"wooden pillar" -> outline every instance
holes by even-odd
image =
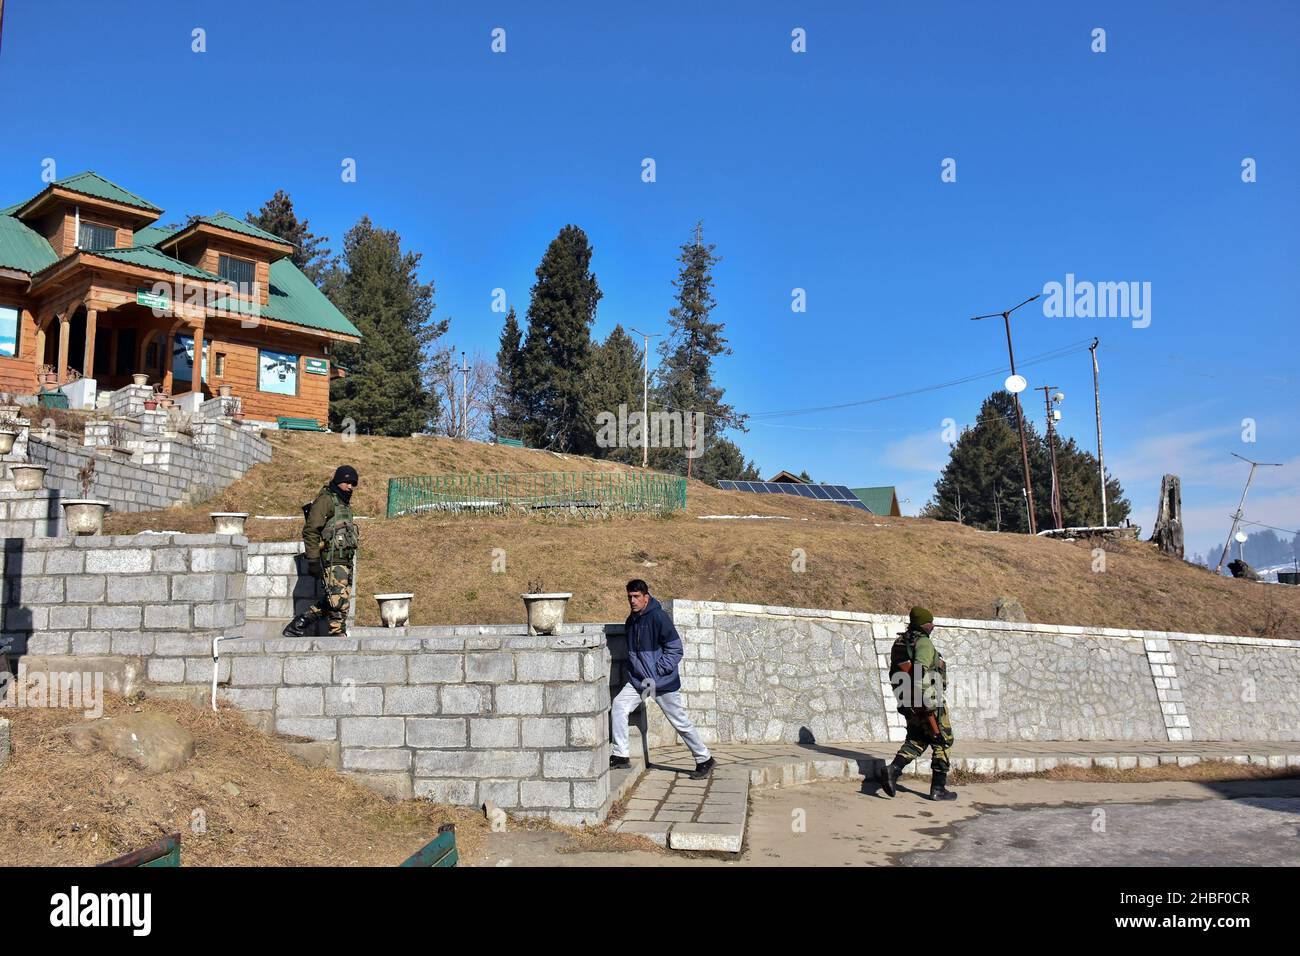
[[[109,363],[109,367],[104,374],[113,375],[118,374],[117,371],[119,344],[119,328],[113,327],[110,332]],[[131,374],[129,369],[127,374]]]
[[[60,323],[59,336],[57,374],[57,384],[63,384],[66,378],[68,365],[67,363],[69,346],[70,328],[69,317],[66,313],[57,317]]]
[[[98,309],[87,307],[86,312],[85,352],[82,373],[84,378],[94,378],[94,365],[95,343]]]
[[[191,390],[201,395],[203,391],[202,382],[204,336],[205,330],[202,324],[195,328],[193,336],[194,344],[194,366],[191,385]]]
[[[172,394],[173,382],[173,357],[176,337],[174,332],[168,332],[162,345],[163,378],[162,383],[166,394]]]
[[[46,336],[45,326],[41,324],[38,316],[37,323],[35,341],[35,350],[34,363],[37,368],[44,364]]]

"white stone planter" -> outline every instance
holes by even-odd
[[[18,429],[11,427],[0,428],[0,454],[8,454],[12,452],[16,440],[20,433]]]
[[[555,634],[563,624],[565,609],[568,601],[572,596],[572,592],[555,592],[551,593],[526,593],[521,595],[526,607],[528,635]]]
[[[44,486],[44,477],[47,470],[47,466],[24,463],[20,464],[12,464],[10,468],[12,472],[16,491],[32,491],[41,490]]]
[[[249,514],[244,512],[236,513],[209,513],[214,525],[214,533],[219,534],[241,535],[245,533],[244,526]]]
[[[141,386],[146,385],[149,377],[147,373],[134,373],[132,377],[134,385]]]
[[[108,501],[92,499],[69,499],[61,501],[69,532],[76,535],[90,535],[102,533],[104,516],[111,505]]]
[[[218,395],[222,398],[228,398],[232,397],[233,391],[233,386],[226,384],[218,385]]]
[[[404,627],[409,621],[411,601],[414,593],[392,593],[388,594],[375,594],[379,607],[380,617],[385,627],[390,628]]]

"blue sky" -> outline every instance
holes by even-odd
[[[451,318],[451,343],[492,354],[503,317],[490,309],[497,286],[523,314],[540,253],[566,222],[587,230],[602,291],[596,335],[616,324],[665,329],[677,249],[699,218],[721,257],[715,292],[734,352],[717,366],[729,400],[755,418],[739,442],[766,475],[784,467],[845,484],[898,484],[907,514],[924,504],[945,454],[943,419],[969,422],[1004,374],[896,400],[763,422],[762,412],[857,401],[958,379],[1006,364],[1000,322],[970,323],[969,316],[1011,306],[1056,280],[1151,283],[1150,326],[1136,329],[1128,318],[1050,318],[1031,305],[1014,317],[1018,360],[1100,337],[1106,458],[1149,528],[1163,472],[1181,474],[1190,551],[1222,539],[1248,469],[1228,452],[1288,464],[1257,476],[1246,517],[1290,529],[1300,526],[1295,306],[1300,301],[1296,97],[1300,84],[1300,6],[1292,3],[898,4],[564,4],[545,14],[529,3],[133,2],[111,4],[10,0],[5,9],[0,94],[21,111],[0,154],[0,182],[8,203],[37,191],[43,159],[54,158],[61,176],[92,168],[164,207],[171,218],[222,208],[241,215],[281,187],[333,246],[362,213],[400,232],[437,288],[437,315]],[[1061,431],[1094,448],[1090,361],[1085,351],[1022,369],[1033,387],[1050,383],[1066,392]],[[491,30],[506,29],[506,53],[491,53]],[[193,28],[206,30],[207,52],[191,52]],[[794,288],[806,289],[807,312],[790,310]],[[805,29],[807,53],[791,51],[793,29]],[[657,182],[641,181],[643,158],[655,159]],[[357,182],[341,181],[343,159],[356,160]],[[1256,160],[1257,182],[1242,182],[1244,158]],[[956,160],[956,182],[941,182],[941,163]],[[1094,28],[1106,30],[1106,52],[1092,52]],[[54,50],[69,56],[66,70],[49,68]],[[1255,420],[1255,442],[1241,440],[1245,418]]]

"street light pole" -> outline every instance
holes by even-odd
[[[642,422],[643,440],[643,468],[648,468],[648,442],[649,432],[648,409],[648,339],[652,336],[656,337],[661,333],[645,333],[632,328],[632,333],[643,335],[644,347],[643,401],[643,418]]]
[[[1214,572],[1219,575],[1229,553],[1230,547],[1237,531],[1244,512],[1244,504],[1256,467],[1282,467],[1281,463],[1266,463],[1253,461],[1235,453],[1230,453],[1236,457],[1251,464],[1251,469],[1236,512],[1233,517],[1233,522],[1219,561]]]
[[[1021,408],[1017,393],[1013,393],[1022,457],[1025,496],[1027,507],[1030,535],[1037,534],[1036,517],[1027,451],[1027,443]],[[972,320],[980,320],[1000,315],[1004,319],[1010,364],[1011,374],[1016,375],[1009,319],[1009,315],[1024,305],[1037,299],[1042,294],[1036,294],[1013,308],[1004,312],[973,317]]]
[[[1063,529],[1063,521],[1060,498],[1058,471],[1055,450],[1054,419],[1054,413],[1050,391],[1056,386],[1043,386],[1038,389],[1044,391],[1047,425],[1046,436],[1050,451],[1051,473],[1050,504],[1052,509],[1053,519],[1057,530]],[[1058,392],[1057,401],[1061,400],[1062,394]]]
[[[1094,391],[1099,471],[1103,523],[1103,527],[1109,527],[1108,518],[1104,463],[1102,444],[1102,431],[1099,392],[1099,372],[1096,354],[1096,350],[1099,344],[1099,339],[1095,337],[1090,347],[1094,380]]]

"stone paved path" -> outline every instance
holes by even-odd
[[[881,766],[891,760],[899,745],[890,741],[859,744],[828,744],[718,745],[711,749],[718,766],[709,781],[690,781],[687,775],[695,763],[685,746],[658,748],[650,752],[651,770],[642,773],[639,759],[613,782],[616,794],[629,795],[623,814],[610,824],[621,831],[638,833],[668,847],[739,853],[743,844],[749,788],[787,787],[815,781],[875,776]],[[1185,766],[1204,761],[1225,761],[1281,768],[1300,767],[1300,742],[1113,741],[1003,742],[959,741],[952,758],[953,768],[986,774],[1031,774],[1062,766],[1126,769],[1173,764]],[[921,759],[908,766],[908,774],[929,774],[929,759]]]

